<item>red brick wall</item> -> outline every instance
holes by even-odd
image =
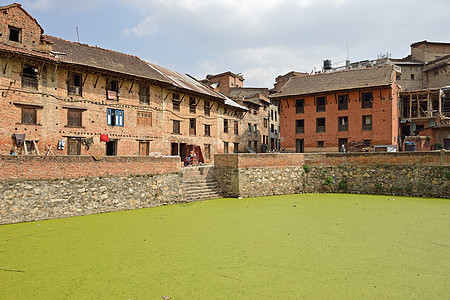
[[[0,180],[17,179],[27,180],[34,179],[50,179],[69,178],[92,177],[115,176],[144,175],[171,173],[181,171],[181,165],[177,157],[102,157],[97,161],[91,156],[19,156],[12,155],[8,156],[0,156]]]
[[[333,166],[365,166],[388,165],[412,165],[435,166],[446,166],[450,165],[450,152],[440,151],[435,151],[431,152],[408,152],[386,153],[350,153],[346,154],[334,153],[311,153],[281,154],[277,153],[261,154],[218,154],[215,158],[215,166],[220,167],[236,167],[240,168],[263,167],[274,167],[297,166],[305,164],[310,165]]]

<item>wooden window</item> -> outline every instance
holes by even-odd
[[[348,131],[348,117],[346,116],[342,117],[338,117],[338,131]]]
[[[296,114],[304,113],[304,99],[297,99],[295,104],[296,110]]]
[[[370,147],[371,145],[371,140],[363,140],[363,147]]]
[[[257,124],[254,124],[254,135],[257,136]]]
[[[70,155],[81,155],[81,139],[79,138],[68,138],[67,145],[67,154]]]
[[[180,104],[181,100],[180,99],[180,95],[177,93],[173,93],[173,101],[172,99],[173,106],[173,110],[176,111],[180,111]]]
[[[82,127],[82,110],[76,109],[68,109],[67,114],[67,127]]]
[[[237,135],[239,134],[239,122],[235,120],[234,123],[234,134]]]
[[[211,125],[206,125],[205,123],[204,127],[205,131],[204,135],[209,137],[210,135],[211,137]]]
[[[228,119],[224,119],[224,133],[228,133]]]
[[[38,78],[37,76],[38,72],[38,68],[34,66],[29,65],[25,65],[23,69],[22,70],[22,87],[24,88],[28,88],[36,90],[38,90]]]
[[[373,99],[373,95],[372,92],[364,92],[366,93],[362,93],[361,96],[362,108],[372,108]]]
[[[139,111],[137,113],[137,125],[140,126],[152,126],[152,114],[151,112]]]
[[[323,141],[317,141],[317,148],[324,148],[325,147],[324,143],[326,142]]]
[[[175,120],[173,120],[173,132],[171,133],[177,134],[181,134],[180,128],[181,126],[181,121]]]
[[[348,110],[348,95],[338,95],[338,110]]]
[[[229,143],[228,142],[224,142],[224,153],[228,153],[228,149]]]
[[[72,73],[69,75],[68,84],[68,94],[71,95],[77,95],[81,96],[82,94],[82,75],[78,73]]]
[[[362,130],[365,131],[372,131],[372,116],[370,115],[365,115],[363,116],[362,117]]]
[[[252,133],[252,124],[248,123],[248,135],[251,135]]]
[[[139,144],[139,155],[142,156],[148,156],[149,154],[150,142],[146,141],[140,141]]]
[[[189,123],[189,134],[192,135],[196,135],[196,119],[194,118],[190,118]]]
[[[124,127],[124,112],[123,110],[111,109],[107,109],[107,125],[114,126]]]
[[[271,124],[271,133],[274,133],[275,132],[274,125],[275,124]]]
[[[106,92],[107,96],[107,100],[113,100],[118,101],[119,99],[119,80],[109,79],[107,83],[107,87]]]
[[[139,101],[141,105],[150,105],[150,89],[148,84],[142,83],[139,86]]]
[[[296,134],[303,134],[304,132],[304,120],[302,119],[300,120],[296,120],[295,126],[295,130]]]
[[[325,112],[326,110],[326,97],[320,97],[316,98],[316,112]]]
[[[190,97],[189,103],[190,113],[191,113],[195,114],[196,112],[196,99],[194,97]]]
[[[21,124],[33,125],[37,125],[37,108],[23,106],[22,108],[21,106],[21,113],[22,117],[21,120]]]
[[[263,124],[264,128],[268,128],[268,119],[266,118],[263,119]]]
[[[316,121],[316,131],[317,133],[321,133],[325,132],[325,118],[317,118]]]
[[[20,43],[22,42],[22,29],[10,26],[9,27],[9,40],[12,41]]]
[[[205,116],[210,116],[210,103],[209,101],[205,101],[204,104],[204,112]]]

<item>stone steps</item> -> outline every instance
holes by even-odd
[[[183,176],[182,180],[184,184],[185,190],[185,199],[187,202],[211,199],[216,199],[222,197],[221,189],[217,182],[211,174],[212,167],[202,167],[189,167],[182,170]]]

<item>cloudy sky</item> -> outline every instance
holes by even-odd
[[[310,72],[315,68],[320,71],[323,59],[331,59],[333,63],[343,62],[349,56],[351,61],[374,59],[380,54],[389,52],[393,58],[402,58],[409,54],[411,43],[423,40],[443,42],[450,42],[450,27],[449,22],[450,0],[376,0],[230,0],[224,1],[207,0],[23,0],[22,7],[36,18],[47,34],[77,42],[76,26],[78,26],[80,42],[135,55],[162,66],[203,79],[206,75],[228,71],[244,74],[245,86],[264,87],[272,88],[276,76],[292,71]]]

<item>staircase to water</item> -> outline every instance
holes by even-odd
[[[214,166],[194,166],[192,167],[186,167],[182,169],[182,180],[184,184],[185,188],[185,199],[187,202],[194,201],[222,198],[222,193],[220,188],[214,176]]]

